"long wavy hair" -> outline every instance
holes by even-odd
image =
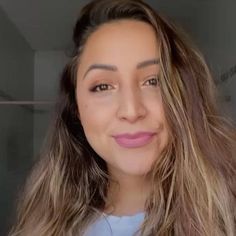
[[[235,129],[219,112],[215,85],[204,58],[190,42],[187,36],[179,29],[160,15],[144,2],[140,0],[97,0],[88,4],[83,8],[75,26],[73,37],[75,48],[74,54],[64,70],[60,84],[60,94],[53,123],[39,161],[34,168],[20,200],[17,221],[10,234],[12,236],[67,236],[82,235],[88,226],[97,218],[104,208],[107,200],[107,191],[110,181],[106,165],[103,159],[99,157],[87,141],[78,114],[75,92],[76,84],[76,73],[79,68],[81,54],[89,36],[104,23],[125,19],[141,21],[151,25],[156,32],[156,36],[160,44],[160,87],[162,95],[164,110],[171,136],[169,143],[154,164],[150,172],[152,189],[150,195],[145,204],[146,215],[140,231],[141,235],[150,236],[167,236],[171,235],[180,236],[235,236],[236,207],[236,171],[235,149],[236,134]]]

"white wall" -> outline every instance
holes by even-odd
[[[34,101],[50,101],[55,102],[58,93],[60,77],[63,69],[68,60],[68,58],[63,51],[39,51],[35,53],[34,68]],[[40,150],[41,146],[46,134],[53,108],[53,106],[49,105],[41,105],[39,106],[35,106],[34,119],[34,156],[36,157]]]
[[[18,188],[22,183],[29,168],[32,161],[33,149],[33,113],[29,108],[16,105],[4,105],[0,105],[0,187],[1,191],[0,198],[0,235],[6,235],[7,227],[12,219],[11,215],[14,215],[16,196]],[[11,98],[15,100],[33,100],[33,74],[34,52],[16,28],[10,21],[0,7],[0,91],[0,100],[5,101]]]
[[[228,107],[229,113],[236,122],[236,62],[236,32],[235,28],[236,16],[235,12],[236,8],[236,1],[232,0],[227,1],[219,1],[219,3],[216,17],[214,18],[215,24],[217,27],[215,31],[213,45],[211,49],[212,53],[212,58],[214,62],[215,67],[218,68],[219,74],[224,74],[224,79],[223,77],[219,78],[220,83],[219,87],[223,95],[229,97],[230,99],[226,104]],[[225,81],[221,81],[225,79]]]
[[[192,39],[201,50],[205,56],[214,76],[215,80],[221,81],[218,85],[221,99],[221,109],[229,115],[236,121],[236,72],[233,73],[233,69],[236,65],[236,32],[235,28],[236,16],[235,12],[236,6],[236,0],[231,0],[225,1],[219,0],[209,1],[188,1],[180,0],[178,1],[167,0],[163,1],[156,1],[152,4],[159,12],[164,13],[176,22],[183,26],[192,37]],[[221,79],[221,75],[228,73],[228,80],[222,83]],[[224,98],[230,98],[229,102]]]

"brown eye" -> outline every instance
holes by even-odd
[[[99,92],[106,91],[112,88],[112,86],[108,84],[101,84],[97,85],[91,88],[90,91],[93,92]]]
[[[146,81],[145,81],[144,85],[146,85],[157,86],[159,82],[158,78],[156,77],[152,77],[154,78],[149,79]]]

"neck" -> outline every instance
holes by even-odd
[[[108,190],[108,199],[111,205],[106,207],[105,212],[110,213],[114,215],[120,216],[125,215],[133,215],[137,213],[145,211],[145,203],[149,193],[150,186],[146,178],[142,176],[135,176],[119,175],[114,179],[119,179],[118,184],[113,182],[110,183],[110,187]]]

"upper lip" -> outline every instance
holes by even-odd
[[[150,136],[155,134],[155,132],[141,131],[140,132],[132,133],[123,133],[115,135],[112,136],[115,138],[122,138],[131,139],[135,139],[145,136]]]

